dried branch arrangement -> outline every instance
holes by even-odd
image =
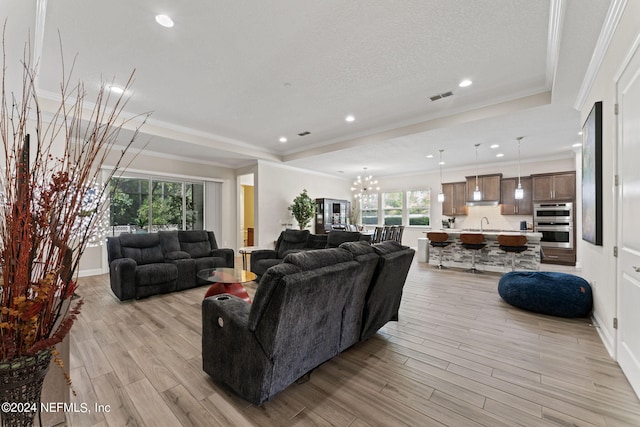
[[[5,164],[0,174],[0,262],[2,282],[0,286],[0,362],[32,354],[61,342],[68,333],[80,310],[82,298],[71,300],[77,289],[77,274],[80,258],[107,208],[105,201],[108,190],[108,181],[116,172],[121,173],[126,153],[138,136],[138,129],[124,142],[120,140],[120,131],[128,120],[121,119],[128,99],[127,91],[114,97],[103,82],[93,103],[87,102],[83,83],[71,83],[72,67],[68,74],[62,66],[62,80],[57,107],[46,112],[46,122],[36,90],[36,69],[31,62],[28,43],[21,63],[22,87],[10,92],[5,86],[10,68],[7,62],[3,36],[3,63],[0,114],[0,135]],[[112,169],[104,180],[102,169],[112,150],[115,155],[111,159]],[[132,81],[133,73],[127,82],[127,90]]]

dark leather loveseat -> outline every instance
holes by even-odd
[[[285,257],[290,253],[316,249],[337,248],[341,243],[362,240],[370,240],[370,236],[362,234],[358,232],[340,231],[333,231],[327,234],[312,234],[307,230],[302,230],[288,229],[281,232],[273,250],[267,249],[256,250],[251,253],[250,262],[250,270],[260,277],[265,273],[267,269],[282,262]]]
[[[156,233],[126,234],[108,238],[107,243],[111,290],[121,301],[146,297],[157,294],[192,288],[207,283],[198,279],[196,275],[199,270],[207,268],[227,267],[234,268],[234,251],[230,249],[219,249],[213,232],[192,230],[193,231],[164,231]]]
[[[371,246],[368,242],[353,242],[343,244],[338,248],[294,252],[286,256],[282,262],[268,269],[262,277],[252,304],[227,294],[206,298],[202,305],[202,346],[203,368],[214,380],[224,384],[248,401],[258,405],[268,400],[313,369],[371,334],[372,328],[396,318],[402,291],[415,250],[390,241]]]

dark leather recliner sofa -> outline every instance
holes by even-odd
[[[392,318],[396,319],[406,275],[403,268],[412,261],[415,251],[392,241],[372,246],[367,242],[352,242],[343,244],[338,248],[292,252],[282,262],[269,268],[262,277],[252,305],[228,294],[206,298],[202,305],[202,346],[203,368],[214,380],[224,384],[248,401],[258,405],[272,398],[302,376],[364,338],[371,335],[372,327],[380,327]],[[389,269],[394,270],[398,267],[397,274],[387,273]]]
[[[156,233],[124,234],[107,239],[108,256],[111,288],[113,292],[121,301],[142,298],[157,294],[187,289],[208,283],[198,280],[196,274],[200,269],[223,267],[234,268],[234,253],[232,249],[218,248],[214,233],[210,231],[189,230],[191,231],[165,231]]]
[[[358,232],[338,231],[334,231],[327,234],[312,234],[307,230],[301,230],[289,229],[282,231],[276,242],[274,250],[262,249],[251,252],[250,260],[250,270],[260,277],[265,273],[267,269],[282,262],[285,257],[290,253],[309,250],[329,248],[337,248],[341,243],[362,240],[368,241],[371,237]]]

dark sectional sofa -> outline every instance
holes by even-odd
[[[314,368],[360,341],[369,337],[388,321],[397,319],[402,291],[415,250],[389,241],[374,245],[364,242],[343,243],[339,248],[298,251],[289,254],[278,264],[267,269],[262,276],[252,305],[228,294],[206,298],[202,305],[202,345],[203,369],[215,380],[226,385],[243,398],[258,405],[268,400]]]
[[[370,241],[370,236],[362,234],[358,232],[342,231],[333,231],[327,234],[312,234],[307,230],[303,230],[287,229],[282,232],[277,240],[273,250],[267,249],[256,250],[251,253],[250,260],[250,270],[260,277],[265,273],[267,269],[282,262],[285,257],[289,254],[295,252],[318,249],[333,248],[339,247],[342,243],[362,240],[366,241]]]
[[[157,294],[187,289],[208,283],[196,277],[197,272],[205,268],[234,267],[234,253],[233,249],[218,248],[213,231],[162,231],[157,233],[125,234],[108,238],[107,243],[111,290],[121,301],[146,297]]]

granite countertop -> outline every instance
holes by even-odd
[[[501,234],[506,235],[524,235],[530,237],[542,237],[542,233],[530,231],[511,230],[487,229],[483,229],[482,233],[488,236],[496,236]],[[466,233],[481,233],[480,229],[442,229],[441,231],[453,234]]]

